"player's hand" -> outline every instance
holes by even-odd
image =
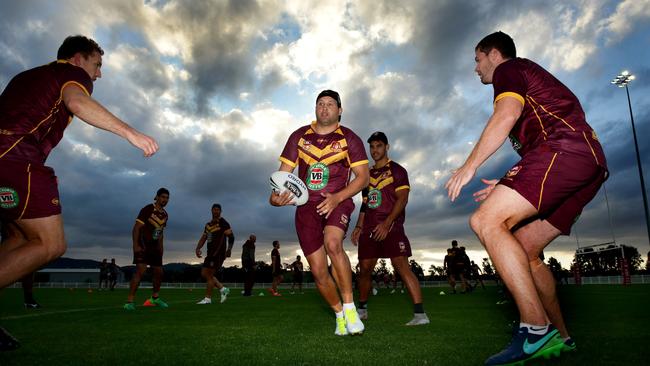
[[[201,249],[199,248],[198,247],[195,251],[197,258],[201,258],[202,256]]]
[[[362,230],[362,228],[358,226],[355,228],[352,233],[351,239],[352,243],[356,246],[358,246],[359,240]]]
[[[496,185],[499,181],[498,179],[489,180],[482,178],[481,177],[481,181],[486,185],[486,187],[474,193],[473,194],[474,199],[477,203],[478,202],[485,200],[489,195],[495,187]]]
[[[149,157],[153,155],[158,151],[159,147],[156,141],[152,138],[134,129],[126,134],[126,139],[133,145],[143,151],[145,157]]]
[[[286,190],[280,194],[275,192],[276,191],[271,192],[271,195],[269,199],[270,204],[277,207],[284,206],[291,204],[293,204],[292,201],[294,197],[292,193],[290,191]]]
[[[392,229],[393,223],[392,221],[385,220],[374,228],[372,232],[372,238],[376,241],[380,241],[384,240],[387,236],[390,230]]]
[[[327,193],[321,193],[321,196],[325,198],[317,207],[317,213],[320,215],[325,215],[325,218],[328,218],[332,211],[338,206],[341,201],[337,194]]]
[[[229,257],[227,258],[231,257],[231,251],[229,248],[226,252],[226,257]]]
[[[448,191],[448,196],[452,202],[458,197],[462,188],[474,177],[475,173],[475,169],[464,165],[459,168],[453,171],[452,175],[445,185],[445,187]]]

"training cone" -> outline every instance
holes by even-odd
[[[440,291],[439,295],[445,295],[447,294],[443,291]]]
[[[260,292],[259,296],[265,296],[264,292]]]

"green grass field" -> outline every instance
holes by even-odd
[[[244,298],[234,289],[226,303],[201,306],[193,304],[204,294],[202,290],[162,290],[161,295],[171,306],[167,309],[137,307],[135,312],[126,312],[121,307],[126,296],[126,289],[113,292],[58,289],[36,289],[35,295],[44,308],[36,310],[23,310],[21,289],[6,289],[0,295],[0,323],[22,341],[22,347],[15,351],[0,353],[0,365],[205,365],[481,365],[488,356],[504,347],[511,340],[507,324],[516,317],[513,305],[495,305],[500,296],[494,287],[484,291],[478,288],[473,294],[438,296],[440,288],[424,288],[425,307],[432,322],[428,326],[408,327],[402,325],[410,319],[412,308],[407,294],[390,294],[384,289],[370,299],[365,335],[340,337],[334,336],[334,316],[314,290],[301,295],[291,295],[285,290],[282,298],[268,296]],[[565,286],[558,289],[568,324],[579,351],[545,364],[565,365],[648,365],[646,348],[650,339],[650,286],[589,285],[580,287]],[[137,299],[140,305],[151,291],[141,288]],[[536,361],[532,365],[543,365],[545,361]]]

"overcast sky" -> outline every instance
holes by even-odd
[[[466,222],[476,206],[470,194],[480,188],[478,177],[499,178],[518,158],[507,143],[478,172],[478,176],[455,203],[450,203],[443,188],[451,170],[459,166],[470,152],[492,110],[492,87],[482,85],[474,71],[474,46],[484,36],[500,29],[515,38],[519,56],[532,59],[553,73],[578,96],[605,149],[611,174],[605,189],[587,207],[570,237],[561,237],[546,250],[567,268],[577,245],[583,246],[613,241],[637,246],[644,255],[649,247],[625,90],[610,86],[611,79],[625,68],[638,76],[629,89],[647,182],[650,177],[650,83],[650,0],[605,1],[601,0],[569,1],[303,1],[22,1],[0,1],[0,88],[4,88],[15,73],[53,61],[60,43],[67,35],[82,34],[95,39],[105,50],[102,79],[96,80],[93,97],[125,121],[157,139],[161,150],[149,160],[126,142],[75,119],[47,162],[57,173],[64,215],[69,257],[97,259],[115,257],[122,266],[132,260],[131,228],[140,208],[151,202],[159,186],[170,189],[169,223],[165,232],[165,262],[199,262],[193,253],[214,202],[219,202],[236,235],[236,248],[228,265],[239,264],[241,245],[251,232],[258,236],[257,258],[270,262],[271,241],[279,239],[284,263],[300,253],[293,222],[294,208],[272,208],[268,203],[268,176],[279,167],[278,157],[290,133],[314,119],[315,97],[321,89],[335,89],[342,95],[343,123],[365,140],[375,130],[385,131],[391,143],[390,157],[408,169],[411,187],[406,226],[416,260],[425,266],[440,265],[451,239],[458,239],[476,262],[486,255]],[[344,245],[356,265],[356,249],[347,238]]]

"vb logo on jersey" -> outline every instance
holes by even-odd
[[[516,151],[522,148],[522,144],[520,142],[515,136],[511,134],[509,137],[510,140],[514,150],[516,150]]]
[[[0,208],[9,209],[17,207],[19,203],[19,198],[17,193],[14,189],[7,187],[0,187]]]
[[[324,188],[327,184],[329,179],[329,169],[327,165],[323,163],[319,162],[314,164],[309,167],[307,175],[307,187],[311,190],[320,190]]]
[[[371,189],[368,194],[367,201],[367,206],[372,209],[375,209],[381,205],[382,201],[382,195],[380,190],[376,189]]]

